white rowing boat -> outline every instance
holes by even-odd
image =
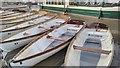
[[[99,66],[104,66],[104,68],[108,67],[108,65],[109,67],[113,58],[114,50],[114,44],[112,35],[110,31],[106,25],[101,23],[94,23],[92,24],[91,25],[87,27],[77,35],[75,39],[73,39],[73,40],[68,48],[67,53],[65,58],[65,62],[64,65],[67,66],[81,66],[79,67],[86,66],[84,67],[88,66],[91,66],[95,68]]]
[[[0,29],[4,30],[3,31],[7,29],[7,30],[11,27],[16,26],[16,23],[18,25],[28,21],[33,20],[40,17],[45,15],[47,13],[38,13],[40,14],[36,13],[27,17],[22,18],[15,20],[14,20],[7,22],[2,22],[0,25]]]
[[[2,16],[2,19],[10,17],[17,16],[21,14],[24,14],[22,13],[18,12],[16,13],[5,16]]]
[[[0,30],[0,35],[3,37],[0,37],[1,42],[4,38],[12,35],[19,32],[24,29],[35,25],[40,24],[38,25],[42,24],[42,23],[52,19],[56,17],[57,16],[45,16],[38,18],[31,21],[30,21],[16,25],[9,28],[5,29],[1,31]],[[38,13],[38,15],[39,15],[39,14]],[[40,15],[41,15],[41,14],[40,13]]]
[[[53,25],[54,26],[58,26],[64,23],[66,20],[63,19],[65,18],[56,18],[58,19],[54,19],[44,23],[40,25],[35,26],[31,28],[31,27],[24,30],[20,32],[9,37],[5,39],[1,42],[0,43],[0,49],[3,50],[3,54],[5,57],[5,53],[6,55],[8,51],[9,52],[20,47],[25,45],[32,41],[34,39],[38,37],[43,33],[49,30],[51,30],[51,28],[54,29]]]
[[[2,21],[10,20],[20,18],[27,16],[34,14],[35,13],[25,13],[23,14],[22,14],[18,16],[8,18],[0,19]]]
[[[14,67],[15,66],[32,66],[51,56],[67,46],[75,35],[85,26],[83,22],[75,20],[73,21],[74,20],[70,21],[66,24],[56,29],[49,33],[46,33],[35,40],[31,43],[26,46],[15,56],[13,58],[10,64],[10,65]]]
[[[4,16],[9,15],[14,13],[16,12],[10,12],[6,11],[8,12],[0,13],[0,16]]]

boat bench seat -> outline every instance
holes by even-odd
[[[103,50],[91,48],[88,48],[77,46],[74,45],[73,48],[76,49],[86,51],[95,53],[104,54],[110,54],[111,52],[112,51]]]
[[[61,41],[66,41],[64,39],[58,38],[51,36],[48,35],[47,38],[56,40]]]

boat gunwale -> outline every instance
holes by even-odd
[[[115,50],[114,43],[113,41],[113,46],[112,47],[113,51],[111,51],[112,55],[112,57],[109,64],[108,65],[109,68],[112,63],[112,61],[114,56]]]

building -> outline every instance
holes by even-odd
[[[57,11],[61,12],[65,12],[66,10],[70,13],[79,14],[85,15],[98,17],[100,13],[100,11],[102,11],[104,19],[105,18],[116,18],[114,19],[118,18],[116,19],[120,18],[118,17],[119,13],[118,15],[119,11],[118,12],[119,7],[117,6],[120,6],[120,4],[119,0],[15,0],[17,1],[9,0],[1,0],[1,2],[20,2],[18,1],[26,3],[27,2],[31,2],[35,3],[42,4],[42,7],[45,9]],[[0,3],[0,6],[2,6],[2,3]]]

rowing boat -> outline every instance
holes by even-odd
[[[36,12],[23,12],[25,13],[15,17],[13,17],[2,19],[0,19],[2,21],[9,21],[19,19],[25,17],[27,17],[33,15],[37,13],[40,13],[38,12],[34,11]]]
[[[48,13],[42,12],[39,13],[37,13],[30,16],[19,19],[7,22],[3,22],[2,20],[2,23],[0,25],[0,30],[1,28],[4,32],[4,28],[5,30],[10,28],[11,27],[24,23],[38,18],[43,16],[47,14]]]
[[[113,58],[114,50],[114,43],[112,35],[109,29],[105,24],[99,23],[94,23],[88,26],[75,37],[68,48],[65,59],[64,66],[81,66],[79,67],[86,66],[84,67],[89,66],[91,66],[95,68],[99,66],[104,66],[104,68],[108,67],[108,65],[109,67]]]
[[[45,34],[39,37],[31,43],[26,46],[15,56],[13,58],[11,61],[10,65],[14,67],[15,66],[32,66],[51,56],[61,50],[67,46],[75,35],[85,26],[83,22],[84,21],[76,20],[70,20],[68,23],[54,30],[49,33],[45,33]]]
[[[2,19],[10,17],[19,16],[17,15],[25,14],[23,13],[18,12],[16,13],[5,16],[2,16]]]
[[[35,13],[27,13],[29,12],[22,14],[18,16],[12,17],[1,19],[0,20],[4,21],[11,20],[19,18],[22,18],[33,14]]]
[[[37,25],[31,28],[32,27],[23,30],[20,32],[9,37],[5,39],[1,42],[0,43],[0,48],[3,52],[3,55],[7,54],[7,52],[9,52],[20,47],[25,45],[32,41],[34,39],[38,37],[45,32],[50,30],[55,28],[54,27],[54,26],[58,26],[64,23],[66,22],[64,21],[68,21],[63,18],[55,18],[57,19],[53,19],[49,21],[42,23],[44,24],[38,25]]]
[[[20,32],[20,31],[33,26],[35,25],[39,25],[43,23],[56,17],[57,16],[43,16],[41,17],[40,17],[31,21],[30,21],[16,25],[9,28],[5,29],[1,31],[0,30],[0,35],[3,37],[0,37],[0,40],[2,40],[6,37],[10,36],[19,32]],[[38,15],[39,15],[39,14],[38,13]]]
[[[16,13],[14,12],[3,12],[5,13],[0,13],[0,16],[5,16]]]

